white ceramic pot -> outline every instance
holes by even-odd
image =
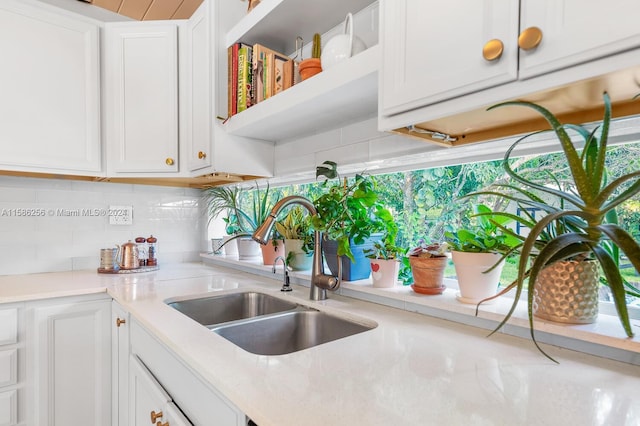
[[[383,259],[370,259],[371,272],[371,276],[373,284],[373,287],[380,288],[387,288],[394,287],[397,280],[399,269],[399,261],[392,259],[387,260]]]
[[[251,260],[262,259],[262,254],[259,243],[250,238],[237,238],[238,254],[238,260]]]
[[[353,34],[353,17],[351,13],[348,13],[345,20],[344,29],[344,33],[332,37],[325,45],[322,50],[321,59],[322,69],[326,70],[338,63],[343,61],[365,50],[366,46],[362,40]]]
[[[228,235],[223,237],[224,243],[223,247],[222,247],[226,256],[232,256],[230,257],[237,256],[238,252],[237,239],[234,240],[230,240],[234,237],[232,235]]]
[[[473,253],[452,251],[452,257],[457,277],[459,288],[459,294],[456,298],[463,303],[476,304],[480,301],[496,294],[502,269],[504,265],[504,260],[495,268],[487,273],[484,273],[499,261],[501,255],[493,253]]]
[[[293,239],[285,239],[285,258],[289,261],[288,266],[293,270],[300,270],[298,271],[309,270],[312,268],[313,252],[306,253],[302,250],[303,240]],[[291,256],[288,254],[292,252]]]

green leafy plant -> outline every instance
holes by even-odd
[[[310,217],[306,215],[302,207],[297,206],[290,209],[284,219],[277,221],[275,225],[277,232],[286,239],[296,239],[304,241],[302,249],[306,253],[313,251],[313,234],[310,223]]]
[[[505,291],[515,287],[516,291],[513,305],[494,332],[500,329],[513,314],[524,289],[528,290],[527,305],[531,337],[537,348],[547,357],[552,358],[542,350],[536,341],[533,324],[534,283],[543,268],[559,260],[592,258],[598,262],[611,291],[619,318],[627,336],[633,336],[628,314],[625,295],[627,289],[618,267],[618,250],[625,254],[636,271],[640,271],[640,247],[630,234],[616,223],[614,210],[623,203],[640,192],[640,171],[635,171],[619,176],[608,182],[606,164],[607,143],[611,116],[611,106],[609,95],[604,93],[604,115],[601,125],[591,132],[580,125],[563,124],[548,110],[534,103],[517,101],[501,103],[489,109],[510,106],[523,106],[537,111],[549,123],[562,149],[571,173],[571,188],[564,190],[558,185],[550,186],[530,180],[512,168],[510,161],[513,150],[531,134],[520,138],[506,152],[503,163],[504,171],[518,184],[514,185],[501,185],[503,191],[481,191],[470,195],[493,195],[503,197],[520,205],[536,208],[543,212],[543,217],[535,218],[528,213],[522,218],[511,217],[531,228],[529,234],[521,240],[515,249],[519,254],[518,277]],[[568,133],[574,134],[584,144],[581,150],[577,148]],[[546,202],[537,194],[544,194],[560,202]],[[484,216],[491,221],[491,213]],[[503,212],[502,217],[510,216]]]
[[[493,211],[486,206],[481,204],[473,207],[475,223],[474,227],[458,229],[456,232],[446,231],[445,238],[452,250],[463,252],[488,253],[508,253],[520,241],[503,231],[502,225],[510,219],[498,217],[496,216],[493,220],[485,216]]]
[[[384,237],[383,240],[374,242],[373,248],[364,250],[365,257],[375,259],[382,259],[386,260],[397,259],[403,256],[406,251],[406,249],[397,246],[390,240]]]
[[[337,255],[346,256],[354,262],[354,257],[350,245],[350,240],[357,244],[361,244],[374,233],[383,233],[384,238],[390,241],[394,241],[397,234],[397,226],[391,213],[378,198],[376,182],[372,176],[358,174],[350,181],[346,179],[340,179],[337,172],[337,163],[330,161],[326,161],[316,168],[316,178],[323,176],[327,179],[323,183],[326,192],[314,200],[314,205],[318,213],[312,217],[312,228],[324,233],[325,238],[337,241],[338,246]],[[336,179],[333,184],[329,184],[331,179]]]

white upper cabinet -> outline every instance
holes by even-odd
[[[211,128],[214,117],[212,117],[212,100],[211,61],[211,32],[209,2],[204,2],[186,23],[186,35],[187,39],[186,46],[186,71],[187,75],[184,80],[185,88],[186,106],[187,110],[183,120],[187,142],[187,166],[190,171],[195,171],[212,166],[212,135]]]
[[[108,164],[109,176],[131,173],[159,174],[179,172],[178,85],[178,23],[174,21],[108,23],[105,29],[105,83],[106,127],[105,140],[109,151]]]
[[[380,117],[381,129],[394,129],[407,125],[441,119],[508,99],[521,97],[596,77],[639,64],[623,54],[640,46],[640,26],[636,25],[640,12],[640,3],[629,0],[623,0],[605,3],[595,0],[486,0],[473,2],[458,0],[443,3],[430,0],[381,0],[381,34],[383,63],[381,75]],[[452,126],[443,122],[444,126],[463,133],[477,126],[470,122]],[[611,86],[597,85],[597,91],[612,90]],[[626,56],[603,63],[609,55]]]
[[[1,54],[0,79],[0,169],[26,171],[92,175],[102,175],[100,127],[100,58],[99,27],[95,22],[70,15],[53,7],[37,6],[29,2],[3,0],[0,4],[0,50]]]
[[[381,96],[384,113],[388,115],[515,80],[517,71],[518,2],[509,0],[484,0],[480,1],[454,0],[445,3],[433,0],[381,0],[381,12],[384,22],[381,31],[383,66],[384,71],[381,83]],[[483,48],[492,43],[496,45],[495,49],[503,51],[490,56],[490,60],[483,57]]]
[[[521,4],[521,31],[534,27],[540,28],[542,37],[538,47],[527,51],[521,50],[520,57],[520,78],[526,78],[599,58],[604,56],[640,46],[640,27],[637,22],[640,15],[640,2],[633,0],[619,0],[604,2],[597,0],[523,0]]]

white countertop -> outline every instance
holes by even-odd
[[[196,264],[182,264],[142,274],[118,275],[99,275],[94,271],[7,276],[0,277],[0,304],[45,298],[108,292],[189,366],[259,425],[516,425],[588,425],[593,424],[640,425],[640,400],[635,396],[640,386],[640,367],[558,348],[545,346],[560,363],[556,365],[533,349],[530,341],[501,334],[487,338],[485,330],[332,294],[323,302],[308,301],[308,288],[295,286],[292,293],[282,294],[279,282],[219,267],[209,267]],[[278,356],[261,356],[248,353],[164,304],[167,298],[237,289],[254,288],[310,306],[340,314],[357,316],[377,322],[378,326],[372,330],[291,354]]]

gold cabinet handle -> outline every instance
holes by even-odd
[[[156,426],[170,426],[169,422],[168,421],[164,423],[163,423],[159,421],[156,424]]]
[[[151,411],[150,415],[152,424],[155,424],[158,419],[162,418],[163,414],[162,410],[157,413],[155,411]]]
[[[174,165],[174,159],[169,157],[169,158],[166,159],[165,162],[168,166],[170,166]]]
[[[543,36],[542,30],[539,28],[534,26],[528,28],[521,32],[518,38],[518,45],[521,49],[526,50],[530,50],[535,48],[539,45],[542,40]]]
[[[482,53],[484,59],[488,61],[492,61],[496,60],[500,58],[504,50],[504,46],[501,40],[497,39],[493,39],[484,44]]]
[[[205,159],[207,155],[206,154],[205,152],[201,151],[199,151],[198,154],[198,159]]]
[[[125,319],[117,318],[116,321],[116,326],[119,327],[124,324],[126,324],[126,320]]]

